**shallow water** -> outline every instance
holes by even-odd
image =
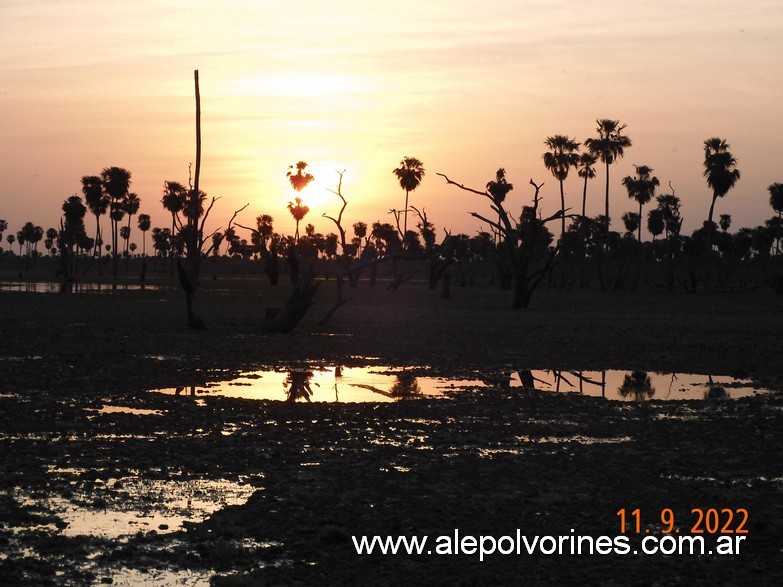
[[[110,479],[93,490],[74,490],[69,498],[54,496],[46,492],[31,493],[17,492],[15,499],[23,506],[39,511],[53,514],[62,521],[61,531],[64,536],[89,536],[107,539],[114,539],[142,532],[170,533],[181,529],[184,522],[200,522],[209,515],[226,506],[244,503],[257,488],[251,485],[223,480],[151,480],[134,477],[119,479]],[[50,475],[70,478],[77,482],[84,470],[72,469],[50,468]]]
[[[99,414],[126,413],[136,415],[163,415],[163,412],[156,410],[137,408],[133,408],[125,406],[106,405],[96,411]]]
[[[164,289],[170,289],[174,287],[169,285],[157,285],[148,284],[142,285],[138,283],[118,283],[114,289],[111,283],[101,283],[87,282],[81,283],[77,282],[70,284],[70,293],[110,293],[114,291],[158,291]],[[34,282],[12,281],[0,281],[0,292],[50,293],[61,293],[63,286],[62,282],[56,281],[40,281]]]
[[[433,377],[416,377],[409,371],[384,367],[332,367],[286,371],[262,370],[246,373],[235,379],[219,382],[213,382],[203,386],[158,389],[152,391],[170,394],[189,395],[215,395],[245,399],[292,400],[327,402],[388,402],[404,399],[427,397],[443,397],[446,391],[484,385],[480,380],[452,379]]]
[[[151,390],[163,394],[206,396],[210,395],[261,400],[337,402],[383,402],[421,398],[443,398],[453,393],[470,389],[498,387],[528,389],[585,395],[620,401],[669,400],[714,400],[737,399],[769,391],[756,388],[751,380],[731,377],[676,373],[662,373],[616,370],[592,371],[520,370],[470,379],[441,377],[416,376],[413,371],[385,366],[339,367],[285,370],[266,369],[245,373],[234,379],[209,383],[205,385]]]
[[[736,399],[770,391],[754,387],[752,380],[725,376],[712,376],[703,374],[683,373],[665,373],[617,370],[593,371],[564,371],[546,370],[526,371],[522,370],[511,374],[510,387],[533,387],[539,390],[579,394],[621,401],[666,400],[707,400]]]

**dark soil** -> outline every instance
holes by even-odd
[[[324,328],[315,325],[333,303],[333,283],[322,284],[313,308],[293,334],[263,334],[260,326],[266,306],[281,306],[288,287],[270,288],[259,280],[222,279],[206,283],[195,304],[208,330],[186,330],[184,296],[178,290],[75,295],[0,293],[0,456],[0,584],[91,584],[109,580],[123,568],[204,571],[217,584],[438,584],[449,585],[536,584],[782,584],[783,399],[780,393],[733,401],[619,403],[497,386],[458,393],[448,400],[414,400],[385,404],[306,404],[150,394],[149,389],[199,384],[263,365],[360,364],[375,356],[384,364],[427,367],[433,374],[503,379],[510,370],[529,368],[651,370],[749,376],[772,388],[782,390],[783,298],[763,289],[750,293],[538,291],[529,310],[510,311],[510,294],[487,288],[453,288],[449,301],[413,281],[398,291],[366,287],[344,290],[349,301]],[[433,543],[439,535],[542,535],[620,535],[619,509],[641,509],[642,531],[661,536],[660,511],[671,507],[682,533],[690,533],[698,507],[749,511],[747,538],[736,555],[492,555],[479,562],[478,555],[356,555],[352,535],[428,535]],[[93,510],[136,501],[122,489],[132,480],[230,480],[256,486],[250,499],[171,532],[143,532],[118,540],[65,535],[56,511],[29,505],[23,494],[84,501]],[[99,414],[93,410],[107,404],[159,410],[163,415]],[[641,538],[631,531],[631,546],[637,549]],[[706,534],[711,549],[717,536]]]

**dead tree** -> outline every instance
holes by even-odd
[[[474,217],[486,223],[499,234],[510,260],[514,283],[514,292],[512,305],[514,309],[527,308],[533,293],[544,277],[554,266],[562,261],[571,251],[562,251],[560,242],[554,247],[549,247],[543,257],[543,263],[538,263],[548,232],[545,225],[550,222],[561,219],[567,210],[560,210],[550,217],[539,218],[540,190],[544,184],[537,184],[531,179],[529,183],[534,187],[533,206],[524,206],[519,220],[513,220],[504,207],[501,199],[488,190],[482,191],[467,187],[450,179],[445,174],[437,173],[449,184],[471,193],[487,198],[490,202],[490,208],[498,216],[497,220],[491,220],[475,212],[469,213]]]
[[[191,282],[188,274],[182,265],[180,259],[177,259],[177,266],[180,283],[186,296],[187,316],[187,323],[189,328],[196,329],[204,329],[206,326],[202,319],[192,311],[193,302],[195,295],[195,288]]]
[[[352,259],[349,246],[347,242],[346,232],[342,224],[343,215],[348,203],[346,199],[341,192],[343,177],[345,170],[341,171],[343,172],[338,171],[339,180],[336,190],[328,190],[340,198],[342,205],[336,218],[325,213],[322,216],[332,221],[336,225],[339,235],[342,253],[339,261],[340,267],[337,272],[338,287],[340,287],[343,279],[347,273],[349,277],[349,285],[354,288],[357,280],[353,277],[358,274],[351,271]]]
[[[285,333],[292,331],[299,323],[305,315],[313,302],[313,298],[320,282],[313,282],[311,269],[302,274],[282,308],[278,310],[267,311],[268,318],[261,326],[262,332]]]
[[[195,173],[189,189],[186,222],[178,227],[184,244],[186,261],[185,266],[178,264],[178,273],[181,285],[185,293],[188,312],[188,326],[192,328],[205,328],[204,321],[193,312],[193,302],[200,283],[200,269],[202,259],[210,255],[216,245],[211,238],[217,230],[205,235],[204,230],[207,219],[218,197],[213,197],[208,207],[204,208],[204,201],[207,195],[199,189],[201,161],[201,112],[198,69],[194,73],[196,110],[196,152]],[[234,213],[228,224],[229,229],[238,213],[246,208],[247,204]],[[204,250],[207,243],[211,244]]]

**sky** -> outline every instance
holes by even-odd
[[[0,216],[14,233],[28,220],[45,228],[58,225],[63,200],[81,190],[80,178],[116,165],[132,171],[132,186],[156,226],[170,226],[170,217],[160,203],[164,180],[188,181],[189,164],[195,161],[195,108],[193,70],[199,70],[203,145],[201,189],[218,198],[208,224],[221,229],[234,211],[248,204],[237,220],[251,226],[257,214],[272,214],[277,231],[292,234],[295,225],[285,206],[295,195],[285,176],[288,166],[304,159],[316,180],[300,194],[311,210],[305,220],[326,234],[336,227],[321,214],[337,215],[341,203],[331,191],[344,170],[342,192],[348,201],[345,222],[391,222],[390,208],[403,208],[405,196],[392,172],[406,155],[422,159],[427,174],[409,202],[425,211],[438,230],[473,234],[483,226],[469,212],[487,213],[488,201],[447,185],[437,172],[481,190],[502,166],[515,187],[507,202],[514,215],[533,197],[528,181],[543,182],[543,213],[559,209],[559,185],[542,164],[545,137],[561,133],[581,141],[595,135],[596,118],[621,120],[633,145],[610,170],[611,214],[619,231],[621,213],[638,209],[619,182],[638,165],[649,165],[667,190],[669,181],[682,199],[686,232],[697,228],[706,217],[712,195],[703,178],[703,140],[715,136],[728,140],[743,178],[716,206],[716,214],[731,213],[734,228],[759,225],[771,215],[767,185],[783,181],[783,154],[779,141],[783,127],[783,3],[778,0],[581,0],[319,1],[91,0],[0,0]],[[588,215],[603,211],[605,172],[602,168],[588,187]],[[582,181],[573,170],[565,183],[566,206],[581,207]]]

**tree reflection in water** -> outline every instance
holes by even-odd
[[[715,384],[713,380],[711,374],[708,377],[708,390],[704,394],[704,400],[719,400],[728,398],[728,393],[725,388],[725,387]]]
[[[286,390],[286,401],[290,402],[294,402],[298,399],[303,399],[310,402],[313,392],[310,385],[313,375],[313,371],[295,371],[291,370],[282,384]]]
[[[650,377],[647,372],[641,371],[634,371],[625,375],[622,383],[617,392],[624,398],[631,397],[637,401],[649,399],[655,394],[655,389],[652,385]]]
[[[405,398],[422,394],[421,393],[421,389],[415,376],[410,373],[405,372],[401,373],[395,374],[395,381],[390,390],[389,395],[396,398]]]

